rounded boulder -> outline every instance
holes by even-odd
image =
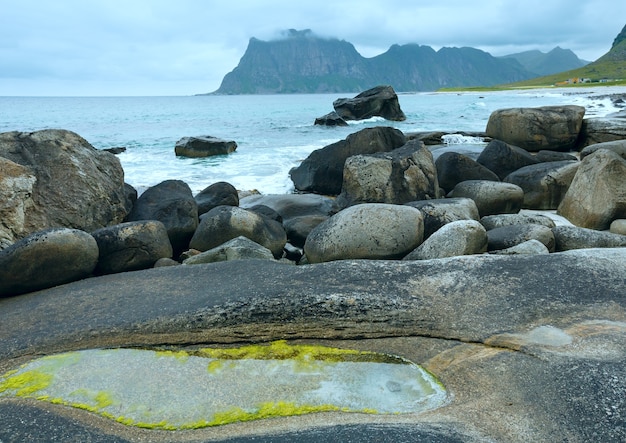
[[[413,251],[403,258],[406,260],[421,260],[434,259],[465,255],[470,255],[483,253],[487,251],[487,233],[484,227],[476,220],[460,220],[446,224],[432,235]]]
[[[518,213],[522,207],[524,196],[524,191],[518,185],[508,183],[480,180],[469,180],[457,184],[453,190],[447,196],[453,198],[464,197],[474,200],[481,218],[487,215],[510,213]]]
[[[309,263],[316,263],[347,259],[396,259],[401,258],[414,249],[423,241],[424,219],[420,211],[410,206],[368,203],[352,206],[336,214],[312,230],[308,237],[304,246],[304,251]]]

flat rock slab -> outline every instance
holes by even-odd
[[[423,366],[440,380],[450,394],[450,402],[437,409],[421,413],[394,415],[346,414],[330,412],[236,424],[193,431],[155,431],[126,426],[91,413],[25,399],[0,398],[0,424],[5,421],[10,432],[0,426],[0,441],[19,441],[13,409],[17,408],[26,416],[42,418],[24,424],[32,435],[47,431],[44,416],[56,423],[76,424],[104,441],[243,441],[254,436],[274,442],[295,435],[325,435],[333,429],[381,442],[385,431],[400,437],[416,429],[445,441],[622,441],[626,439],[626,297],[626,248],[571,251],[539,256],[475,256],[413,262],[383,261],[342,261],[296,267],[262,261],[234,262],[147,270],[94,278],[35,293],[0,300],[0,369],[3,374],[40,356],[67,351],[107,347],[191,346],[285,339],[396,355]],[[163,389],[173,388],[164,380]]]

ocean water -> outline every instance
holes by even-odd
[[[484,131],[490,113],[499,108],[573,104],[585,106],[587,116],[602,116],[618,110],[606,95],[626,92],[626,88],[604,87],[585,90],[536,90],[470,93],[420,93],[399,95],[400,106],[408,118],[403,122],[392,122],[377,118],[352,123],[346,128],[314,126],[315,118],[332,111],[332,102],[339,97],[351,97],[355,94],[204,96],[168,97],[0,97],[0,132],[15,131],[32,131],[49,128],[67,129],[76,132],[97,148],[126,147],[126,151],[118,156],[124,169],[126,181],[140,192],[166,179],[179,179],[189,184],[194,194],[217,181],[227,181],[241,191],[256,190],[265,194],[289,193],[294,190],[288,172],[314,150],[340,140],[361,129],[374,126],[391,126],[406,132],[431,131]],[[239,147],[231,155],[197,159],[175,157],[174,145],[181,137],[208,135],[236,141]],[[447,139],[447,149],[459,149],[484,145],[481,139],[450,135]]]

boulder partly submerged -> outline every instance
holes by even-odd
[[[391,86],[385,85],[381,85],[365,91],[351,99],[347,98],[339,98],[333,102],[333,106],[338,116],[345,120],[361,120],[379,116],[388,120],[397,121],[403,121],[407,119],[400,107],[397,95]]]

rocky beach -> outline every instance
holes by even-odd
[[[427,147],[440,143],[446,132],[406,132],[384,125],[363,129],[313,152],[288,174],[297,192],[281,196],[240,191],[228,182],[215,182],[197,194],[183,180],[166,180],[140,193],[124,181],[122,164],[113,153],[97,149],[77,133],[59,129],[0,133],[0,441],[130,441],[438,441],[442,442],[619,441],[626,439],[626,120],[623,114],[588,118],[582,105],[505,108],[492,113],[486,126],[471,133],[487,142],[478,156],[452,150],[437,155]],[[391,355],[423,367],[445,390],[445,401],[429,410],[402,413],[346,412],[334,409],[292,412],[274,409],[261,420],[254,410],[217,427],[208,423],[176,427],[154,413],[153,421],[140,421],[110,410],[116,400],[82,404],[41,394],[51,381],[28,379],[27,365],[68,352],[133,348],[191,355],[206,347],[229,349],[251,344],[265,346],[276,342]],[[406,118],[391,87],[383,87],[335,103],[335,110],[315,123],[332,126],[376,115],[395,122]],[[194,137],[192,153],[176,145],[176,155],[230,155],[238,147],[234,141]],[[146,373],[148,391],[175,392],[177,380]],[[379,394],[386,398],[403,389],[388,381]],[[125,370],[123,362],[109,373],[112,380]],[[176,409],[165,394],[161,410]],[[243,386],[255,385],[253,377],[236,380]],[[624,105],[622,96],[611,96],[614,103]]]

